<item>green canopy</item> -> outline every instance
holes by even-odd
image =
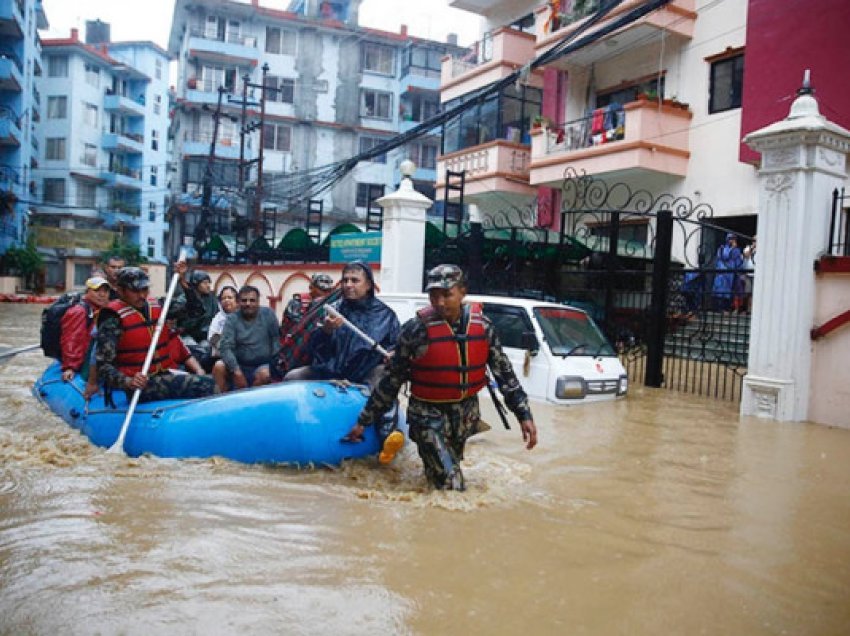
[[[301,228],[294,228],[287,232],[281,239],[277,246],[278,249],[289,251],[299,251],[309,249],[316,246],[314,242],[309,236],[305,230]]]
[[[322,242],[322,245],[326,247],[330,245],[330,238],[335,235],[340,234],[362,233],[362,230],[356,225],[350,223],[346,223],[338,226],[331,230]]]
[[[273,248],[264,237],[257,237],[251,244],[248,248],[248,252],[260,252],[269,251]]]
[[[217,234],[212,236],[208,243],[203,247],[202,252],[215,252],[221,257],[231,257],[235,255],[236,249],[236,238],[230,235],[221,235]]]
[[[436,225],[427,220],[425,228],[425,247],[438,247],[443,245],[446,240],[446,236]]]

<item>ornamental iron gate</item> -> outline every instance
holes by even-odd
[[[513,205],[497,211],[485,211],[483,222],[467,224],[454,238],[432,236],[426,243],[426,269],[447,261],[458,264],[468,272],[471,293],[517,296],[567,303],[587,310],[615,345],[633,381],[733,401],[740,400],[743,376],[746,372],[749,337],[749,302],[752,273],[738,267],[731,269],[718,257],[710,238],[728,231],[714,224],[711,206],[668,194],[654,195],[646,190],[635,190],[623,183],[612,183],[568,169],[558,194],[560,201],[560,231],[537,227],[537,201],[522,209]],[[741,243],[751,239],[738,234]],[[672,258],[674,243],[677,257]]]

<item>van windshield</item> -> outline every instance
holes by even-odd
[[[533,310],[544,334],[546,340],[553,354],[561,356],[573,355],[588,356],[615,356],[616,352],[599,329],[586,313],[568,308],[538,307]]]

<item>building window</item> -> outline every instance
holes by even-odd
[[[235,20],[229,20],[223,17],[212,15],[208,15],[206,19],[205,38],[215,40],[237,44],[242,43],[240,22]]]
[[[361,70],[371,72],[387,75],[394,75],[395,49],[388,46],[372,43],[361,43]]]
[[[100,71],[95,65],[85,64],[85,79],[86,83],[94,87],[99,87],[100,81]]]
[[[542,90],[528,86],[517,87],[512,84],[504,88],[497,94],[488,96],[485,100],[445,123],[443,127],[442,144],[442,153],[447,154],[500,139],[530,144],[529,130],[533,118],[540,113],[542,98]],[[463,102],[465,98],[459,98],[445,103],[444,110],[449,110]]]
[[[83,154],[81,158],[81,162],[85,165],[93,167],[97,165],[97,145],[85,143],[83,150]]]
[[[158,150],[158,132],[156,129],[152,129],[151,132],[151,149],[155,151]]]
[[[48,77],[68,77],[68,56],[50,56],[48,59]]]
[[[265,124],[263,132],[263,148],[269,150],[274,150],[286,152],[290,151],[291,147],[291,126],[282,124]]]
[[[155,222],[156,220],[156,203],[154,202],[149,202],[149,214],[148,216],[149,222]]]
[[[66,160],[66,138],[46,138],[45,155],[45,160]]]
[[[284,78],[268,75],[266,78],[266,101],[291,104],[294,103],[294,94],[295,80],[290,78]]]
[[[361,136],[359,142],[359,152],[361,153],[368,152],[385,141],[383,138],[375,137]],[[386,154],[382,154],[367,160],[372,162],[386,164]]]
[[[407,99],[402,100],[400,108],[400,114],[403,120],[418,122],[423,122],[435,116],[439,110],[439,100],[437,94],[419,93],[414,92],[410,94]]]
[[[150,166],[150,186],[156,186],[157,184],[158,170],[158,166]]]
[[[235,68],[226,68],[220,67],[204,66],[201,70],[201,85],[197,89],[207,92],[216,92],[220,86],[225,87],[229,92],[233,92],[237,90],[237,72]]]
[[[61,204],[65,204],[65,179],[59,178],[47,178],[43,180],[44,200],[45,203]]]
[[[384,188],[384,184],[364,183],[357,183],[356,200],[356,207],[368,207],[370,200],[370,193],[372,201],[373,200],[383,195]]]
[[[84,103],[85,110],[84,111],[84,120],[86,125],[97,128],[98,123],[98,109],[97,105],[92,104],[88,103]]]
[[[621,222],[618,231],[618,240],[622,243],[627,243],[634,247],[642,245],[647,245],[649,238],[649,226],[647,221],[638,220],[630,222]],[[589,223],[588,226],[589,235],[606,239],[610,236],[611,228],[610,223]]]
[[[267,53],[284,55],[295,55],[296,49],[296,32],[291,30],[274,27],[266,27],[266,39],[265,50]]]
[[[436,168],[436,159],[438,152],[438,148],[436,144],[420,143],[415,143],[408,147],[408,153],[409,157],[419,168],[432,170]]]
[[[84,208],[94,208],[96,205],[96,185],[82,182],[78,182],[76,185],[76,206]]]
[[[744,58],[743,51],[739,53],[719,59],[710,60],[710,89],[709,114],[716,113],[741,107],[744,69]]]
[[[442,57],[446,54],[441,49],[418,46],[410,43],[403,53],[402,76],[409,74],[414,74],[427,77],[440,78]]]
[[[154,237],[149,237],[147,240],[147,258],[154,258],[156,250],[156,241]]]
[[[155,61],[155,75],[156,79],[161,79],[163,70],[163,63],[161,59],[157,58]]]
[[[392,106],[392,94],[390,93],[366,89],[362,89],[361,94],[360,115],[366,117],[391,120]]]
[[[160,114],[161,111],[162,97],[161,95],[155,95],[154,98],[154,106],[153,108],[154,114]]]
[[[49,96],[47,99],[47,119],[65,119],[67,116],[67,96]]]

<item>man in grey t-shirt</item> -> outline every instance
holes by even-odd
[[[270,362],[278,353],[280,347],[278,321],[273,311],[266,307],[259,307],[259,289],[246,285],[239,290],[238,296],[239,310],[229,315],[225,321],[219,345],[221,360],[217,361],[213,369],[213,376],[220,391],[224,392],[231,388],[240,389],[252,386],[261,386],[270,382]]]

